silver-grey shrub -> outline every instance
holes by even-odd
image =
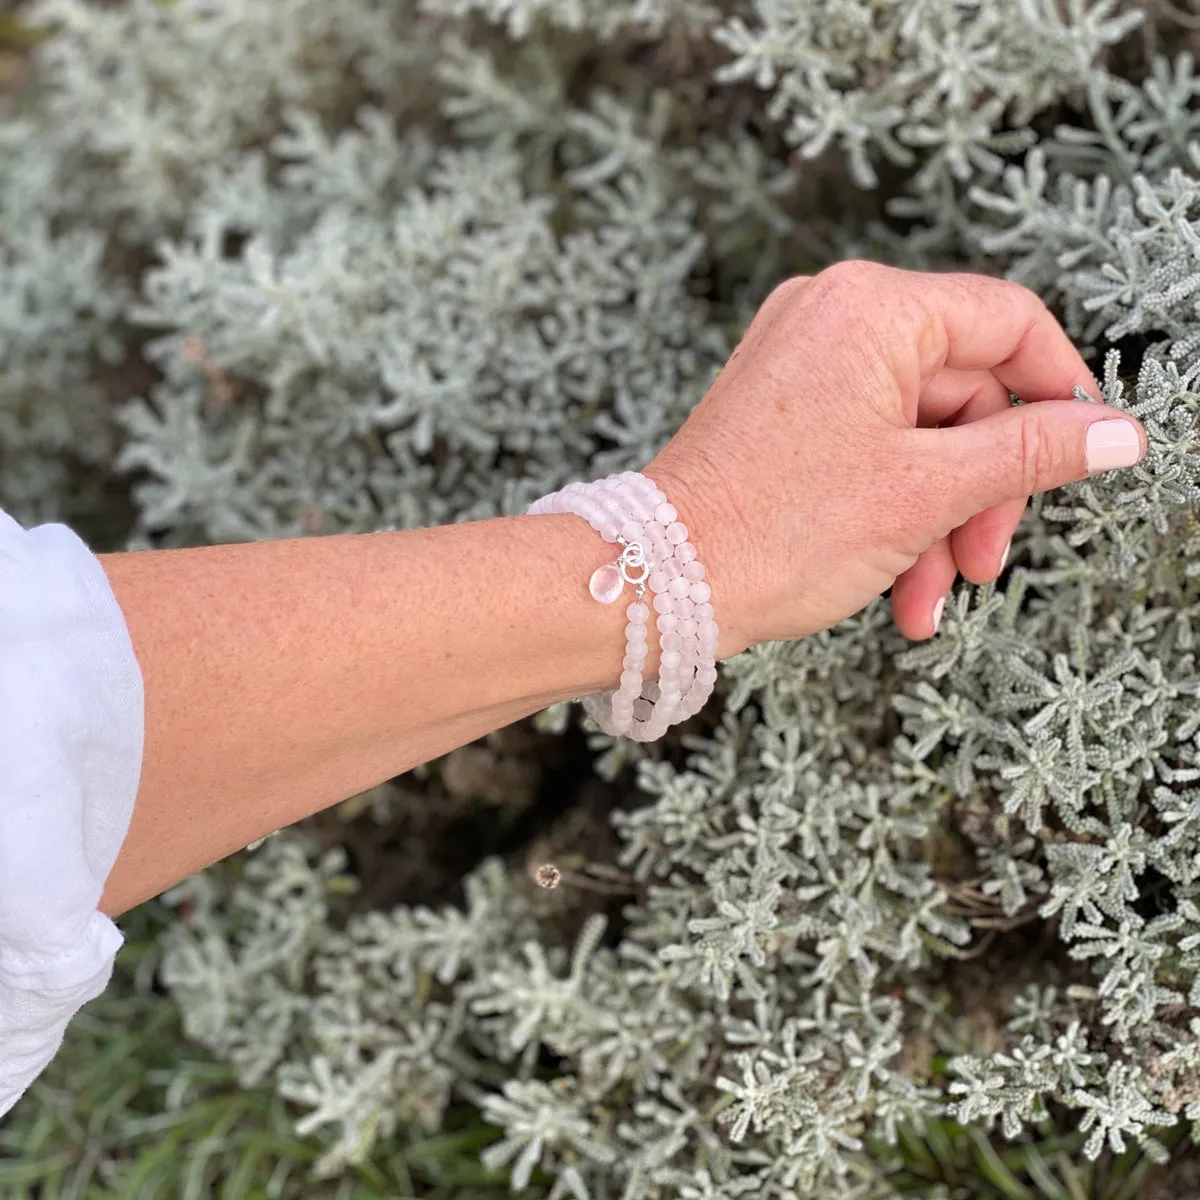
[[[956,587],[937,638],[913,647],[892,627],[886,600],[803,642],[759,646],[725,665],[718,699],[670,751],[590,735],[596,773],[628,792],[613,820],[629,904],[567,936],[560,898],[494,858],[477,865],[456,908],[355,906],[346,857],[292,830],[177,889],[188,916],[168,933],[164,977],[193,1037],[296,1103],[300,1129],[334,1133],[322,1172],[337,1174],[400,1127],[438,1128],[452,1099],[472,1101],[501,1132],[485,1161],[560,1198],[892,1197],[898,1129],[941,1114],[1021,1139],[1053,1122],[1085,1131],[1089,1158],[1136,1144],[1161,1159],[1163,1130],[1200,1120],[1200,565],[1200,195],[1196,72],[1178,30],[1157,28],[1161,56],[1137,67],[1138,6],[1041,0],[746,0],[548,4],[541,0],[305,1],[247,8],[233,0],[98,7],[48,0],[34,11],[60,28],[39,57],[41,94],[0,138],[0,453],[20,464],[3,497],[51,512],[88,466],[131,473],[135,513],[126,544],[163,545],[400,527],[514,512],[565,479],[645,464],[701,395],[770,282],[850,253],[1008,273],[1042,293],[1096,365],[1108,403],[1138,415],[1151,439],[1143,465],[1034,498],[998,584]],[[150,380],[124,394],[104,365],[126,358]]]

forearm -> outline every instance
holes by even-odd
[[[114,916],[275,829],[281,828],[555,702],[616,686],[621,668],[626,601],[602,607],[590,598],[585,584],[594,569],[617,552],[575,515],[516,517],[412,531],[338,536],[100,556],[127,623],[145,683],[145,753],[132,825],[101,902],[103,911]],[[645,675],[657,674],[657,650],[652,639]]]

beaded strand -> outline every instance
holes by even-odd
[[[716,678],[717,627],[705,572],[673,505],[651,479],[637,472],[622,472],[591,483],[576,482],[533,503],[528,513],[574,513],[587,521],[606,541],[623,546],[619,558],[594,572],[588,588],[599,603],[614,603],[627,583],[634,585],[637,595],[626,610],[626,648],[618,689],[583,698],[584,710],[607,732],[644,742],[660,738],[670,726],[697,713],[711,694]],[[659,680],[644,682],[643,669],[648,650],[649,622],[652,612],[661,641]]]

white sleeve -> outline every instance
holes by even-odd
[[[128,829],[141,772],[144,728],[143,681],[124,619],[100,562],[80,538],[64,525],[46,524],[27,531],[0,510],[0,1116],[7,1112],[58,1051],[71,1016],[107,986],[122,936],[114,923],[96,908]]]

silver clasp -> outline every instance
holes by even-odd
[[[645,590],[645,582],[649,573],[649,567],[646,561],[644,549],[640,543],[632,542],[626,542],[624,538],[618,537],[617,541],[625,547],[616,564],[625,582],[635,586],[639,597],[643,595]],[[630,574],[631,569],[641,568],[641,574],[636,576]]]

